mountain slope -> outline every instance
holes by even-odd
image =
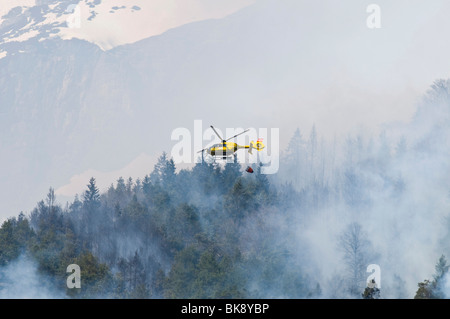
[[[222,128],[231,127],[280,128],[282,147],[296,126],[308,128],[315,122],[326,136],[345,132],[360,125],[376,130],[381,123],[393,120],[408,120],[415,110],[414,101],[435,78],[448,77],[444,60],[439,58],[450,52],[448,44],[428,42],[430,46],[417,52],[420,43],[448,24],[438,10],[449,6],[442,1],[424,4],[418,1],[379,2],[383,12],[383,27],[377,31],[366,27],[366,4],[354,0],[341,4],[334,1],[283,1],[263,0],[223,19],[195,22],[138,42],[103,51],[94,44],[77,39],[65,40],[50,36],[58,24],[38,30],[45,39],[36,36],[26,41],[3,43],[0,48],[9,54],[0,60],[0,120],[2,137],[0,145],[2,156],[0,164],[7,169],[2,172],[1,188],[10,200],[1,207],[2,214],[13,214],[22,203],[23,196],[15,196],[19,181],[29,181],[23,189],[30,199],[29,208],[51,186],[58,187],[67,183],[70,177],[90,169],[106,171],[121,168],[142,153],[157,154],[172,147],[171,132],[178,127],[192,128],[194,119],[202,119],[205,127],[211,124]],[[1,25],[2,34],[9,32],[9,26],[18,32],[25,23],[24,13],[17,12],[7,19],[12,23]],[[50,1],[50,9],[63,16],[62,2]],[[36,13],[35,23],[43,16]]]

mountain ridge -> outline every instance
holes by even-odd
[[[365,24],[367,16],[365,4],[355,1],[345,5],[327,1],[316,4],[310,1],[286,1],[281,5],[275,1],[260,1],[224,18],[192,23],[167,31],[163,34],[104,51],[86,40],[33,39],[20,43],[7,43],[17,52],[0,60],[0,118],[2,138],[0,144],[3,156],[0,163],[23,178],[29,174],[39,181],[31,198],[41,198],[49,186],[65,185],[70,177],[90,169],[115,170],[126,165],[143,153],[154,155],[171,147],[170,133],[177,127],[191,128],[195,119],[202,119],[205,125],[213,124],[218,127],[280,127],[281,145],[285,145],[297,125],[308,130],[314,123],[325,129],[328,137],[338,132],[345,132],[354,124],[376,129],[378,124],[390,120],[406,120],[415,109],[415,99],[443,72],[437,59],[426,61],[428,72],[426,77],[410,77],[418,57],[409,55],[413,30],[400,39],[407,29],[400,20],[393,28],[392,12],[383,20],[386,26],[380,30],[368,30]],[[17,177],[4,171],[4,188],[13,195],[7,186]],[[399,4],[389,5],[387,1],[380,1],[382,8],[406,9]],[[408,65],[401,57],[407,53]],[[411,15],[403,21],[414,21]]]

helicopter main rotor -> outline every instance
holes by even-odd
[[[226,143],[228,141],[249,131],[249,129],[247,129],[242,132],[231,137],[227,139],[223,139],[213,126],[211,125],[210,127],[222,142],[222,143]],[[201,150],[196,153],[200,153],[206,150],[208,148],[205,148]]]
[[[242,132],[231,137],[227,139],[223,139],[218,133],[212,125],[210,126],[212,129],[222,142],[226,142],[234,138],[236,138],[236,137],[249,131],[249,129],[247,129]]]

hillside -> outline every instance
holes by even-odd
[[[246,173],[241,163],[199,163],[191,170],[176,171],[176,164],[164,152],[151,172],[138,180],[120,178],[105,192],[99,192],[94,176],[89,181],[84,193],[65,205],[58,204],[53,188],[31,213],[10,218],[0,227],[0,293],[28,295],[21,291],[11,290],[17,283],[9,268],[30,269],[37,278],[43,278],[49,296],[106,298],[361,298],[366,291],[367,267],[374,264],[382,268],[381,298],[448,297],[446,289],[449,225],[448,180],[450,176],[447,120],[450,113],[449,80],[436,80],[424,96],[413,120],[405,127],[387,131],[378,136],[357,134],[337,143],[323,143],[314,127],[308,136],[297,130],[283,154],[279,175],[262,175],[258,163],[253,166],[255,173]],[[66,289],[66,266],[74,263],[81,267],[82,289]],[[25,283],[27,293],[32,295],[40,285]]]

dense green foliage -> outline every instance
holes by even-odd
[[[285,264],[290,253],[286,247],[276,247],[277,228],[272,228],[265,221],[283,213],[284,202],[266,176],[261,174],[259,166],[255,166],[255,174],[244,174],[241,165],[235,161],[224,166],[206,163],[198,164],[191,170],[182,170],[176,174],[174,162],[163,153],[153,171],[141,181],[121,178],[104,193],[100,194],[94,178],[90,180],[85,193],[64,208],[55,203],[54,190],[50,189],[46,201],[40,201],[28,218],[23,215],[6,220],[0,229],[0,263],[5,265],[25,253],[37,261],[39,271],[70,297],[79,298],[204,298],[289,297],[298,298],[315,296],[320,289],[316,283],[311,281],[296,263],[294,268]],[[74,263],[81,267],[82,289],[66,289],[67,266]]]
[[[450,252],[448,206],[444,197],[448,194],[450,135],[448,120],[450,116],[450,80],[437,80],[426,94],[410,124],[397,132],[383,132],[377,137],[359,133],[340,142],[336,139],[331,143],[319,138],[314,125],[307,139],[297,129],[281,157],[280,168],[276,176],[262,174],[260,165],[253,165],[254,174],[248,174],[237,161],[221,165],[214,163],[199,163],[189,170],[177,170],[174,161],[163,152],[151,173],[139,180],[120,178],[105,191],[101,193],[94,178],[89,179],[85,192],[63,207],[56,202],[54,190],[50,188],[46,199],[40,202],[28,216],[22,214],[4,221],[0,229],[0,293],[3,285],[2,271],[23,255],[37,263],[39,273],[66,295],[75,298],[293,298],[323,297],[332,298],[398,298],[413,297],[418,279],[416,272],[432,254],[436,256]],[[415,298],[447,298],[446,284],[449,266],[442,256],[437,265],[435,278],[420,283]],[[82,289],[66,288],[67,266],[74,263],[81,267]],[[383,289],[367,287],[368,267],[372,263],[383,269]]]

